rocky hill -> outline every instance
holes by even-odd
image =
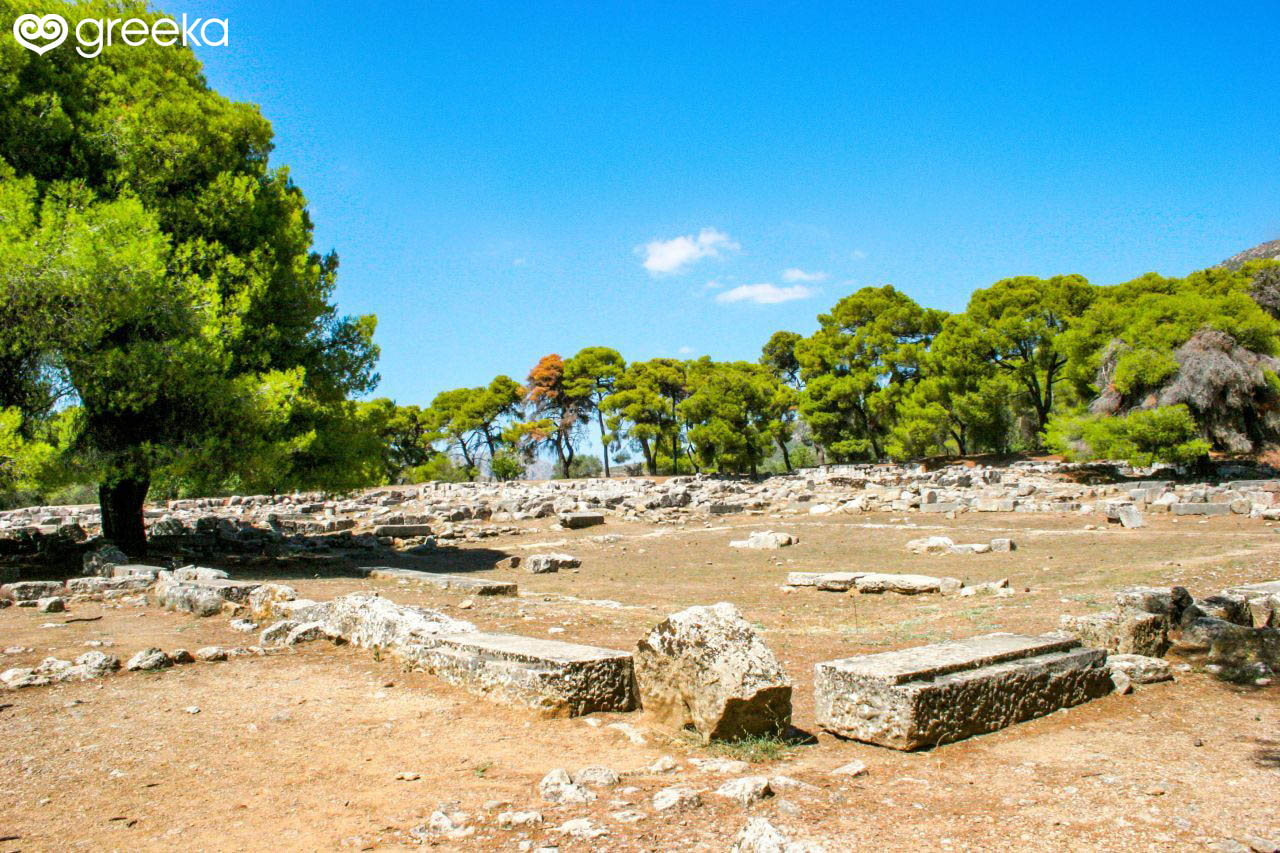
[[[1229,269],[1238,269],[1247,262],[1255,260],[1280,260],[1280,240],[1272,240],[1241,252],[1222,262],[1217,266]]]

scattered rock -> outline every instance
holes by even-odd
[[[773,795],[769,779],[763,776],[751,776],[727,781],[714,791],[715,795],[734,800],[745,807]]]
[[[125,666],[127,671],[152,671],[162,669],[173,665],[173,660],[163,650],[152,647],[139,652],[129,659]]]
[[[653,808],[658,811],[682,810],[695,808],[701,806],[701,797],[697,792],[689,788],[680,786],[674,786],[661,789],[653,795],[652,802]]]

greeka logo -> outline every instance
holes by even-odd
[[[171,46],[179,43],[184,46],[227,46],[229,42],[229,22],[226,18],[190,19],[183,13],[180,22],[172,18],[160,18],[150,22],[139,18],[123,19],[106,19],[84,18],[75,27],[76,52],[84,58],[95,58],[106,47],[118,42],[131,46],[139,46],[149,41],[162,46]],[[15,19],[12,31],[16,42],[40,56],[61,45],[68,38],[69,28],[65,19],[59,14],[38,15],[28,13]]]

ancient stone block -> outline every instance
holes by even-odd
[[[950,594],[959,592],[963,585],[959,579],[948,577],[939,577],[911,574],[898,574],[866,573],[858,576],[855,581],[855,587],[859,593],[872,594],[891,592],[906,595],[930,593],[941,593]]]
[[[0,586],[0,596],[8,597],[17,602],[30,601],[36,601],[42,598],[57,595],[63,591],[63,583],[56,581],[20,581]]]
[[[1173,680],[1172,670],[1168,662],[1162,658],[1158,658],[1131,654],[1108,655],[1107,662],[1108,666],[1114,671],[1122,671],[1133,683],[1142,684]]]
[[[375,526],[372,532],[374,536],[379,537],[403,539],[431,536],[432,531],[430,525],[424,524],[385,524]]]
[[[1229,503],[1173,503],[1170,508],[1173,514],[1179,516],[1221,516],[1231,514],[1232,510]]]
[[[816,717],[820,727],[839,735],[904,750],[945,743],[996,730],[1111,693],[1113,687],[1103,651],[1080,648],[1075,640],[1052,635],[1037,637],[1008,634],[991,634],[958,641],[820,663],[815,668]]]
[[[471,623],[455,620],[437,611],[397,604],[372,593],[352,593],[333,600],[331,610],[325,624],[328,633],[337,636],[358,647],[387,650],[412,659],[422,644],[441,635],[472,632],[476,629]]]
[[[1181,621],[1183,612],[1192,604],[1192,597],[1185,587],[1177,586],[1164,587],[1146,586],[1134,586],[1121,590],[1115,594],[1115,601],[1119,609],[1158,614],[1168,617],[1171,625],[1176,625]]]
[[[151,592],[152,599],[155,604],[170,610],[192,613],[199,616],[208,616],[220,612],[225,602],[241,604],[248,603],[250,595],[262,585],[260,583],[219,579],[178,581],[167,571],[157,581]]]
[[[442,574],[405,569],[382,567],[370,569],[368,576],[373,579],[406,580],[423,583],[441,589],[477,595],[498,595],[513,596],[518,594],[518,588],[515,582],[510,581]]]
[[[798,540],[790,534],[772,531],[756,531],[751,533],[747,539],[730,541],[730,547],[736,548],[760,550],[771,550],[794,545]]]
[[[528,572],[536,574],[557,572],[561,569],[576,568],[582,564],[579,559],[567,554],[551,553],[553,554],[537,554],[529,556],[522,564]]]
[[[570,529],[577,529],[600,525],[605,523],[605,518],[602,513],[588,512],[576,512],[572,513],[563,513],[559,515],[560,524],[564,527]]]
[[[1061,620],[1061,629],[1077,638],[1085,647],[1102,649],[1112,654],[1137,654],[1155,657],[1162,657],[1169,647],[1168,633],[1169,623],[1168,618],[1158,614],[1135,611],[1106,611],[1078,616],[1064,615]]]
[[[707,607],[692,607],[668,617],[639,641],[635,654],[635,669],[643,707],[661,721],[676,728],[694,727],[705,741],[779,732],[789,726],[791,714],[791,684],[774,655],[732,604],[722,603]]]
[[[411,656],[415,663],[441,678],[470,691],[501,700],[529,706],[551,715],[576,716],[596,712],[633,710],[637,705],[631,656],[621,651],[517,635],[478,632],[437,636],[418,646]]]

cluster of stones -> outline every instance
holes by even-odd
[[[826,801],[824,788],[786,775],[741,775],[752,769],[746,762],[727,759],[689,759],[687,767],[666,755],[644,768],[619,772],[607,766],[591,765],[572,772],[562,767],[549,770],[532,792],[537,801],[518,807],[506,800],[493,800],[468,813],[452,802],[433,812],[426,821],[407,830],[410,837],[433,845],[475,837],[491,839],[493,829],[520,837],[514,848],[524,851],[551,851],[559,847],[543,846],[529,839],[531,833],[543,831],[550,845],[558,840],[603,843],[612,833],[608,825],[591,816],[573,816],[578,807],[589,806],[607,796],[611,809],[605,817],[618,825],[632,825],[652,817],[681,819],[684,814],[717,802],[744,809],[771,798],[784,796]],[[820,842],[790,839],[789,835],[765,818],[748,818],[730,850],[750,853],[826,853]],[[417,781],[422,774],[407,770],[396,775],[398,781]],[[863,772],[861,766],[854,773],[843,767],[830,772],[833,777],[846,777]],[[706,775],[735,778],[706,780]],[[795,804],[784,802],[785,808],[794,812]],[[686,772],[697,774],[692,778],[683,777]]]
[[[180,500],[146,509],[150,537],[160,547],[186,548],[194,553],[221,552],[285,555],[317,550],[348,549],[365,550],[391,546],[429,548],[443,541],[469,541],[522,532],[521,522],[556,517],[569,529],[597,524],[607,516],[657,523],[671,523],[737,513],[810,514],[889,512],[899,513],[1034,512],[1097,514],[1127,526],[1140,526],[1144,512],[1166,512],[1186,516],[1241,515],[1280,520],[1280,479],[1228,480],[1218,485],[1132,478],[1150,473],[1114,465],[1023,462],[1003,467],[951,466],[931,471],[920,465],[863,465],[831,466],[759,481],[701,475],[655,480],[644,478],[535,482],[432,484],[372,489],[338,500],[317,493]],[[45,543],[78,543],[100,533],[100,518],[97,506],[30,507],[0,513],[0,556],[37,550]],[[1236,470],[1225,466],[1218,475],[1229,478]]]
[[[1280,663],[1280,580],[1229,588],[1203,598],[1194,598],[1185,587],[1133,587],[1117,592],[1113,610],[1062,618],[1061,628],[1085,644],[1118,655],[1136,655],[1161,658],[1171,647],[1181,654],[1203,654],[1211,666],[1268,685]]]

